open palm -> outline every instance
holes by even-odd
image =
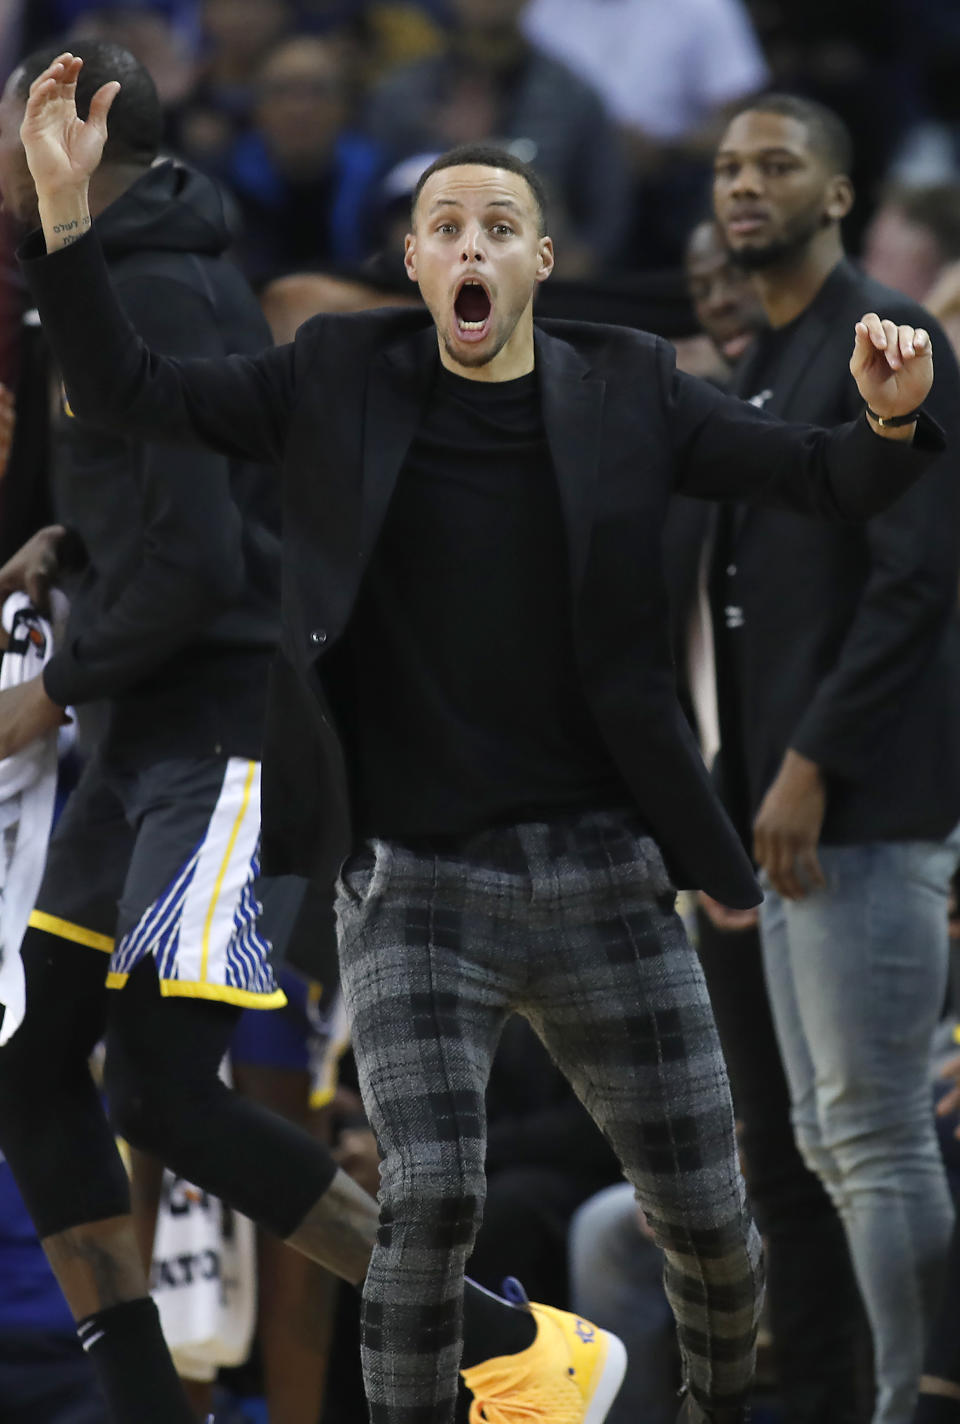
[[[101,87],[92,98],[87,121],[78,118],[75,99],[77,79],[84,61],[64,52],[31,85],[20,132],[28,164],[39,195],[83,187],[99,164],[107,134],[107,114],[120,85],[113,81]]]

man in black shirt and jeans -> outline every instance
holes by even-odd
[[[960,507],[956,457],[948,451],[898,504],[864,526],[814,524],[785,510],[732,507],[715,540],[713,585],[723,752],[741,772],[766,894],[760,913],[763,971],[790,1093],[790,1115],[800,1153],[837,1208],[872,1331],[877,1398],[873,1424],[908,1424],[913,1410],[925,1336],[937,1305],[954,1214],[930,1111],[930,1041],[947,992],[949,883],[960,853],[960,631],[956,616]],[[736,259],[751,272],[770,324],[735,371],[735,389],[780,418],[838,426],[858,410],[861,396],[849,372],[844,328],[865,308],[882,309],[900,323],[931,322],[934,342],[948,344],[921,306],[863,275],[844,255],[840,223],[852,204],[850,138],[834,113],[795,95],[766,95],[733,118],[715,156],[716,213]],[[835,1224],[786,1155],[775,1175],[767,1155],[762,1208],[780,1265],[793,1256],[789,1283],[780,1274],[777,1289],[790,1292],[794,1331],[813,1315],[818,1334],[833,1311],[820,1307],[821,1292],[847,1296],[851,1277]],[[953,437],[960,409],[960,371],[945,348],[928,407]],[[776,1071],[756,1039],[740,1051],[741,1070],[752,1050],[755,1074],[767,1084]],[[830,1424],[850,1416],[837,1396],[815,1413]],[[749,984],[748,967],[731,963],[730,977]]]
[[[760,898],[749,863],[717,802],[674,695],[659,536],[672,488],[711,499],[747,495],[828,517],[865,518],[912,486],[943,441],[919,408],[933,380],[928,335],[867,315],[857,328],[853,365],[870,410],[837,432],[783,426],[675,371],[668,347],[641,333],[575,324],[533,325],[533,292],[554,266],[538,177],[509,154],[480,148],[455,151],[428,168],[416,192],[405,262],[429,310],[308,321],[293,344],[250,358],[172,361],[146,349],[117,306],[90,225],[85,189],[101,150],[114,85],[103,86],[80,124],[72,97],[79,64],[67,54],[34,84],[22,133],[38,194],[44,236],[25,245],[24,262],[74,408],[87,418],[280,464],[285,508],[284,627],[265,744],[264,851],[267,868],[301,869],[338,886],[341,970],[363,1095],[383,1153],[379,1236],[365,1281],[362,1347],[373,1424],[447,1424],[460,1362],[479,1417],[508,1418],[506,1391],[531,1379],[524,1406],[558,1422],[603,1416],[613,1375],[590,1327],[571,1332],[544,1308],[532,1315],[529,1347],[485,1363],[459,1358],[463,1271],[483,1202],[484,1088],[499,1029],[511,1008],[527,1016],[614,1145],[667,1257],[667,1282],[685,1354],[685,1420],[739,1421],[750,1379],[760,1287],[759,1240],[744,1204],[727,1083],[701,972],[674,910],[674,884],[700,884],[725,903],[748,906]],[[535,1351],[559,1331],[572,1349],[566,1387],[547,1394],[529,1374]],[[504,484],[512,465],[524,489]]]

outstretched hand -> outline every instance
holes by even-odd
[[[107,114],[121,86],[116,80],[106,83],[92,97],[87,120],[80,120],[76,107],[76,86],[83,60],[66,51],[50,64],[31,85],[20,132],[28,164],[40,198],[83,189],[99,164],[107,135]]]
[[[933,378],[932,344],[926,330],[883,320],[876,313],[868,313],[855,326],[855,344],[850,363],[850,371],[867,406],[878,415],[885,418],[907,414],[920,407],[931,389]]]

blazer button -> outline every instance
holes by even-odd
[[[309,636],[310,643],[316,647],[324,645],[327,640],[327,631],[322,628],[312,630]]]

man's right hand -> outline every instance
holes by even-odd
[[[54,525],[39,530],[0,570],[0,605],[14,591],[25,592],[36,609],[43,614],[49,613],[49,589],[56,582],[59,571],[58,554],[59,545],[66,532],[64,526]]]
[[[89,178],[99,165],[107,134],[107,114],[120,86],[116,80],[103,85],[92,97],[87,120],[78,118],[75,99],[77,79],[84,61],[66,51],[48,66],[31,85],[19,134],[37,191],[42,224],[49,252],[76,240],[91,225],[86,197]]]
[[[759,913],[756,907],[744,910],[735,909],[722,905],[702,890],[697,893],[700,906],[715,928],[725,933],[739,932],[756,927],[759,921]]]
[[[960,1055],[951,1059],[942,1066],[939,1076],[941,1080],[953,1084],[939,1100],[935,1109],[938,1116],[947,1116],[960,1110]],[[955,1136],[960,1140],[960,1125],[955,1129]]]

